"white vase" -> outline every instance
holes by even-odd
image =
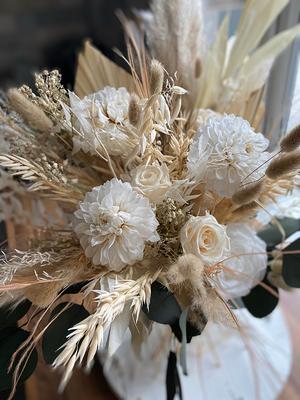
[[[180,375],[184,400],[275,400],[283,389],[291,369],[292,358],[291,345],[287,328],[280,309],[278,307],[271,315],[263,319],[257,319],[253,317],[244,309],[236,311],[241,327],[241,332],[212,323],[208,324],[201,336],[195,337],[188,346],[187,356],[188,376],[183,375],[179,366]],[[143,348],[142,357],[138,360],[131,349],[130,338],[126,339],[114,356],[105,362],[104,373],[114,391],[123,400],[162,400],[166,399],[165,378],[168,354],[170,349],[170,330],[166,326],[155,324],[154,328],[147,343]]]

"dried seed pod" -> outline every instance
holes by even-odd
[[[257,199],[262,191],[264,186],[264,182],[265,181],[261,180],[257,182],[246,186],[242,189],[236,192],[232,197],[233,202],[239,205],[247,204]]]
[[[158,61],[154,59],[151,61],[150,74],[150,91],[152,95],[161,93],[162,89],[163,89],[164,75],[164,70],[162,64]]]
[[[129,121],[132,125],[136,126],[140,120],[141,114],[141,108],[139,102],[139,98],[136,94],[132,94],[130,98],[129,105],[128,113]]]
[[[11,104],[14,109],[22,116],[29,126],[37,130],[42,132],[46,132],[50,130],[53,126],[52,122],[43,111],[37,105],[33,103],[28,99],[17,89],[13,88],[8,91],[8,97]]]
[[[287,134],[281,141],[280,146],[282,151],[286,152],[290,152],[295,150],[299,147],[300,143],[300,125],[299,125],[296,127]]]
[[[282,176],[295,171],[300,168],[300,150],[294,150],[293,152],[285,153],[277,157],[271,162],[266,171],[266,176],[271,179],[276,179],[281,177]]]

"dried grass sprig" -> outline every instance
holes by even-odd
[[[19,156],[3,154],[0,157],[0,165],[9,171],[10,175],[19,177],[23,180],[30,183],[26,190],[29,192],[41,192],[40,194],[50,198],[56,200],[77,205],[84,195],[75,185],[69,184],[65,176],[59,169],[56,163],[48,164],[50,163],[45,162],[45,167],[35,161],[31,161]]]
[[[151,284],[161,272],[157,271],[153,274],[147,273],[135,280],[129,280],[117,283],[113,291],[109,292],[97,291],[98,295],[97,300],[97,308],[96,312],[71,328],[71,332],[68,336],[62,351],[53,363],[54,368],[64,366],[65,372],[60,387],[62,390],[70,379],[74,366],[76,362],[82,363],[83,359],[87,354],[86,365],[89,367],[98,349],[102,346],[104,338],[104,333],[110,326],[116,317],[122,313],[126,304],[130,304],[130,306],[133,310],[133,314],[137,319],[143,303],[149,305],[151,292]]]
[[[257,199],[264,188],[264,182],[265,181],[261,180],[257,182],[246,186],[235,193],[232,197],[233,202],[239,205],[241,205],[249,203]]]
[[[300,124],[293,129],[281,140],[280,145],[281,150],[285,152],[290,152],[296,150],[300,145]]]
[[[46,132],[50,131],[53,126],[52,122],[47,116],[42,109],[40,109],[37,105],[33,103],[28,99],[17,89],[10,89],[8,92],[8,97],[13,107],[24,119],[31,127],[41,132]]]
[[[156,95],[162,92],[163,88],[164,78],[164,70],[162,64],[158,61],[154,59],[151,61],[150,72],[150,92],[152,95]]]
[[[137,126],[140,120],[141,116],[141,112],[142,112],[140,104],[140,100],[138,96],[134,94],[132,94],[130,98],[129,107],[128,113],[129,121],[133,126]]]
[[[275,158],[270,164],[266,170],[265,174],[269,178],[274,180],[298,170],[300,167],[300,150],[295,150],[288,153],[284,153]]]

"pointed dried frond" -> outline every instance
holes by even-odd
[[[278,34],[271,39],[251,54],[246,62],[241,67],[235,79],[237,83],[238,90],[236,102],[246,101],[251,94],[252,93],[262,88],[265,84],[269,76],[272,67],[276,59],[284,49],[286,49],[300,33],[300,24],[294,27]]]
[[[202,108],[212,107],[218,102],[218,98],[222,87],[223,70],[225,63],[228,36],[229,18],[225,17],[221,25],[215,41],[210,50],[209,50],[204,62],[203,71],[199,81],[199,91],[197,101],[197,107]]]
[[[245,57],[251,53],[257,46],[260,42],[263,36],[272,23],[282,10],[288,4],[289,0],[247,0],[242,14],[240,20],[236,35],[236,37],[228,62],[225,74],[227,78],[234,75],[235,71],[243,64]]]
[[[91,45],[89,41],[85,41],[83,52],[79,55],[75,83],[75,92],[79,97],[83,97],[87,95],[98,91],[102,89],[106,86],[121,87],[126,87],[131,93],[134,89],[134,84],[132,76],[130,74],[110,60],[97,49]]]

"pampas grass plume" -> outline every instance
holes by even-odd
[[[300,150],[294,150],[294,151],[287,153],[285,153],[277,157],[271,162],[266,171],[266,176],[271,179],[276,179],[281,177],[282,176],[295,171],[296,170],[300,168]]]
[[[138,123],[140,119],[141,115],[141,108],[139,102],[139,98],[136,94],[132,94],[130,98],[129,107],[128,111],[129,121],[132,125],[136,126]]]
[[[8,91],[8,97],[10,102],[12,106],[23,118],[29,125],[31,127],[39,131],[43,132],[47,132],[52,128],[53,124],[52,122],[40,108],[28,99],[21,93],[20,93],[18,89],[14,88]]]
[[[237,204],[238,205],[242,205],[247,204],[257,199],[262,191],[264,186],[264,184],[263,180],[262,180],[255,183],[247,185],[246,187],[236,192],[232,197],[233,202]]]
[[[152,95],[161,93],[162,89],[163,89],[164,77],[164,70],[162,64],[158,61],[154,59],[151,61],[150,74],[150,91]]]
[[[290,152],[295,150],[299,147],[300,143],[300,125],[297,126],[281,140],[280,146],[282,151],[286,152]]]

